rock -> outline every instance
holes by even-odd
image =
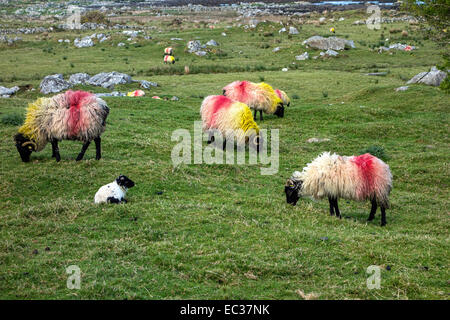
[[[72,86],[69,82],[65,81],[62,74],[57,74],[53,75],[49,75],[44,78],[41,82],[39,87],[41,92],[45,94],[53,93],[57,93],[68,89]]]
[[[327,142],[331,140],[327,138],[317,138],[313,137],[315,138],[311,138],[306,141],[309,143],[316,143]]]
[[[322,23],[323,23],[327,20],[326,19],[325,17],[321,17],[320,19],[319,17],[319,22]]]
[[[131,83],[132,81],[132,77],[126,74],[113,71],[114,72],[105,73],[105,72],[97,74],[92,77],[88,80],[85,82],[88,84],[96,86],[102,86],[103,88],[107,88],[112,89],[115,85],[120,84],[124,84]]]
[[[280,47],[277,47],[273,49],[272,52],[278,52],[280,49]]]
[[[407,84],[420,83],[428,85],[437,86],[439,86],[443,80],[447,77],[447,72],[439,70],[438,70],[434,65],[429,72],[423,72],[418,74],[408,81]]]
[[[159,85],[155,82],[151,82],[146,80],[138,80],[136,81],[140,82],[140,86],[145,89],[150,89],[151,86],[156,87]]]
[[[344,21],[346,19],[342,17],[337,20],[339,21]]]
[[[87,83],[85,82],[90,79],[90,76],[88,74],[84,73],[75,73],[77,74],[72,74],[69,78],[69,83],[72,85],[76,85],[83,84]]]
[[[289,29],[289,34],[299,34],[299,32],[296,28],[291,26]]]
[[[2,86],[0,86],[0,96],[4,98],[8,98],[12,95],[16,93],[20,88],[17,86],[11,88],[7,88]]]
[[[205,47],[205,46],[202,45],[200,41],[196,40],[192,40],[194,41],[189,41],[187,45],[188,51],[190,53],[195,53],[199,51]]]
[[[174,96],[169,100],[175,101],[179,101],[179,98],[175,96]]]
[[[313,36],[304,41],[303,44],[316,49],[326,50],[330,49],[335,50],[343,50],[346,48],[355,48],[354,42],[351,40],[342,39],[337,37],[332,37],[326,38],[319,36]]]
[[[374,72],[372,73],[368,73],[365,75],[370,76],[385,76],[389,73],[385,72]]]
[[[405,44],[397,43],[389,46],[389,49],[392,49],[404,51],[411,51],[416,49],[416,47],[414,46],[407,45]]]
[[[207,52],[205,51],[198,51],[194,53],[199,56],[203,56],[207,55]]]
[[[282,28],[277,32],[281,33],[286,32],[286,28],[284,27]]]
[[[219,46],[219,45],[216,41],[211,39],[211,40],[206,43],[207,46]]]
[[[140,31],[129,30],[125,30],[124,32],[123,30],[123,34],[124,34],[129,37],[132,38],[133,38],[137,37],[140,32]]]
[[[222,32],[221,35],[225,37],[228,35],[224,32]]]
[[[172,38],[169,40],[174,41],[181,41],[184,39],[180,38]]]
[[[409,86],[402,86],[395,89],[396,92],[402,91],[404,91],[408,90]]]
[[[110,93],[96,93],[95,95],[98,97],[116,97],[127,96],[127,94],[125,93],[120,92],[116,91],[114,91]]]
[[[333,50],[329,49],[325,52],[325,55],[330,56],[338,56],[339,53]]]
[[[89,36],[82,38],[81,40],[78,38],[77,37],[74,41],[74,45],[78,48],[90,47],[94,46],[94,43],[90,36],[89,38]]]
[[[306,52],[302,54],[295,57],[297,59],[295,60],[299,60],[301,61],[309,59],[309,55],[308,52]]]
[[[120,47],[125,46],[125,43],[121,42],[120,43],[119,42],[117,46]]]
[[[280,71],[287,72],[288,70],[288,68],[282,68],[282,70]]]

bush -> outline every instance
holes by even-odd
[[[381,146],[373,145],[359,151],[360,156],[361,155],[367,153],[368,153],[384,161],[386,161],[390,159],[390,158],[386,153],[383,147]]]
[[[21,125],[24,121],[24,116],[19,114],[5,114],[7,115],[3,115],[1,119],[1,123],[5,125],[10,125],[14,126]]]
[[[109,22],[109,20],[107,19],[105,14],[99,11],[95,10],[94,11],[90,11],[84,14],[81,18],[81,23],[91,23],[104,24],[108,24]]]

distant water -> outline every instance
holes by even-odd
[[[316,2],[311,4],[314,5],[334,5],[338,6],[351,5],[355,5],[359,4],[368,3],[378,5],[390,6],[394,5],[394,2],[389,2],[371,1],[322,1],[320,2]]]

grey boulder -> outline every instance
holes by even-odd
[[[114,88],[115,85],[120,84],[124,84],[131,83],[132,81],[132,77],[126,74],[113,71],[114,72],[110,72],[106,73],[105,72],[97,74],[92,77],[88,80],[85,82],[88,84],[96,86],[100,86],[104,88],[110,88],[108,89]]]
[[[69,78],[69,83],[73,85],[85,84],[88,79],[89,81],[90,77],[88,74],[84,73],[75,73],[77,74],[72,74]]]
[[[61,74],[57,74],[53,75],[49,75],[44,78],[41,82],[39,87],[41,92],[44,94],[55,93],[61,92],[61,91],[69,89],[72,85],[68,82],[63,79],[63,75]]]
[[[355,46],[353,40],[348,40],[336,37],[331,37],[327,38],[319,36],[313,36],[304,41],[303,44],[316,49],[327,50],[331,49],[332,50],[343,50],[346,48],[355,48]]]
[[[443,80],[447,77],[447,72],[439,70],[438,70],[434,65],[429,72],[423,72],[416,75],[411,79],[407,82],[407,84],[420,83],[428,85],[437,86],[439,86]]]

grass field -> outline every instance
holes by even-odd
[[[438,88],[413,84],[406,92],[394,92],[406,80],[440,62],[439,49],[415,28],[404,23],[389,24],[376,31],[350,24],[361,15],[345,12],[346,21],[335,23],[337,35],[354,40],[357,48],[343,52],[340,58],[295,61],[294,56],[306,51],[315,56],[319,51],[304,48],[300,43],[311,35],[326,35],[331,25],[302,25],[298,36],[278,35],[279,24],[263,23],[255,30],[239,28],[193,29],[178,31],[167,27],[148,41],[141,39],[124,47],[116,47],[125,37],[115,33],[110,40],[91,48],[79,49],[56,42],[60,38],[76,38],[74,33],[51,33],[51,40],[28,35],[14,47],[1,46],[0,84],[7,87],[28,83],[37,88],[41,79],[48,74],[84,72],[121,71],[134,77],[158,82],[159,87],[153,88],[142,98],[105,98],[111,110],[103,137],[103,159],[95,161],[95,148],[91,146],[82,162],[73,161],[81,148],[81,143],[64,141],[60,143],[61,163],[51,158],[51,146],[33,155],[30,164],[21,162],[12,140],[19,125],[0,124],[0,298],[9,299],[301,299],[298,290],[315,295],[319,299],[449,299],[449,275],[449,97]],[[194,121],[200,120],[199,109],[203,96],[220,93],[223,86],[237,79],[267,82],[286,91],[293,100],[283,119],[266,115],[260,128],[280,130],[279,172],[272,176],[260,175],[260,165],[183,165],[175,169],[171,163],[172,131],[182,128],[193,131]],[[369,204],[340,200],[343,220],[328,216],[328,202],[301,199],[295,208],[286,204],[283,191],[286,178],[295,170],[299,170],[324,150],[351,156],[372,145],[382,146],[388,155],[394,183],[386,227],[381,228],[379,211],[374,222],[367,223]],[[92,198],[100,186],[112,181],[120,174],[125,174],[137,183],[128,193],[129,203],[122,205],[95,205]],[[27,104],[42,95],[37,91],[22,92],[9,99],[0,99],[0,118],[13,114],[24,115]],[[198,36],[203,43],[213,38],[221,44],[219,53],[204,59],[184,52],[186,42]],[[420,46],[411,53],[379,54],[368,49],[383,39]],[[78,265],[82,271],[81,290],[66,289],[68,265]],[[381,289],[368,290],[366,268],[371,265],[381,266]],[[166,45],[173,45],[178,62],[173,66],[162,66],[162,51]],[[388,32],[394,28],[409,30],[409,39]],[[310,144],[305,141],[311,137],[330,138],[329,142]],[[153,95],[180,97],[179,101],[154,100]],[[369,77],[365,72],[388,71],[386,77]],[[137,84],[116,87],[121,91],[136,90]],[[108,91],[97,87],[76,87],[97,92]],[[191,74],[183,75],[185,64],[190,66]],[[184,41],[169,41],[170,37],[181,37]],[[276,53],[271,50],[277,46],[282,49]]]

